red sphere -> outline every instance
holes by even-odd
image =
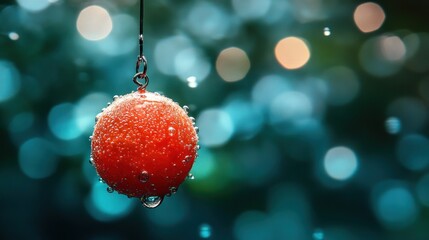
[[[197,133],[192,119],[188,116],[186,111],[170,99],[159,94],[141,90],[119,97],[115,97],[114,102],[98,115],[91,143],[92,161],[99,175],[113,190],[131,197],[146,198],[150,197],[153,201],[158,196],[161,200],[166,195],[173,194],[187,177],[197,155],[198,141]]]

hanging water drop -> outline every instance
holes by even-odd
[[[194,127],[194,128],[197,134],[198,132],[199,134],[199,127]]]
[[[113,193],[113,191],[114,191],[112,187],[107,187],[107,192],[109,193]]]
[[[150,196],[146,197],[144,196],[140,199],[141,201],[143,206],[149,208],[155,208],[159,206],[162,202],[163,201],[163,197],[155,196]]]
[[[140,182],[145,183],[149,180],[149,173],[146,171],[142,171],[142,172],[139,176],[139,178]]]
[[[200,151],[200,145],[196,145],[195,149],[198,151],[199,149]]]
[[[194,117],[190,117],[190,120],[194,123],[195,122],[195,118]]]
[[[119,97],[118,95],[114,95],[113,97],[113,101],[117,100]]]
[[[193,174],[191,173],[189,173],[187,177],[187,179],[194,180],[195,178]]]
[[[171,136],[173,136],[176,130],[174,127],[169,127],[168,129],[170,137]]]
[[[92,154],[89,159],[89,163],[93,166],[94,166],[94,160],[92,156]]]
[[[111,104],[111,102],[109,102],[108,101],[107,106],[110,106]]]
[[[90,137],[89,135],[89,140],[91,143],[93,136],[92,135]]]

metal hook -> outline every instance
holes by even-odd
[[[136,73],[139,73],[139,68],[140,70],[141,63],[143,63],[143,70],[142,72],[145,76],[147,72],[147,61],[145,57],[143,56],[139,56],[137,57],[136,68]]]
[[[149,83],[149,77],[141,72],[137,73],[136,73],[133,78],[133,82],[140,87],[137,88],[139,89],[145,89]],[[139,82],[137,78],[142,79],[144,78],[145,82],[143,83]]]

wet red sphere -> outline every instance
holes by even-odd
[[[192,121],[188,116],[186,111],[170,99],[155,93],[139,90],[139,91],[116,98],[111,105],[98,115],[91,143],[92,161],[99,175],[113,190],[131,197],[144,197],[155,196],[162,197],[174,193],[187,177],[196,157],[198,137]]]

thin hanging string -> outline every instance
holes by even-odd
[[[147,75],[147,61],[143,53],[143,44],[144,40],[143,33],[143,26],[144,26],[143,22],[144,18],[144,0],[140,0],[140,24],[139,45],[139,54],[137,58],[136,67],[136,73],[133,78],[133,82],[138,85],[139,90],[140,89],[145,89],[147,86],[149,82],[149,78]],[[143,63],[143,71],[139,71],[142,63]],[[144,79],[144,83],[139,82],[138,78],[139,79]]]
[[[139,43],[139,47],[140,49],[139,53],[139,57],[143,57],[143,31],[144,27],[143,23],[144,15],[144,0],[141,0],[140,3],[140,28]]]

